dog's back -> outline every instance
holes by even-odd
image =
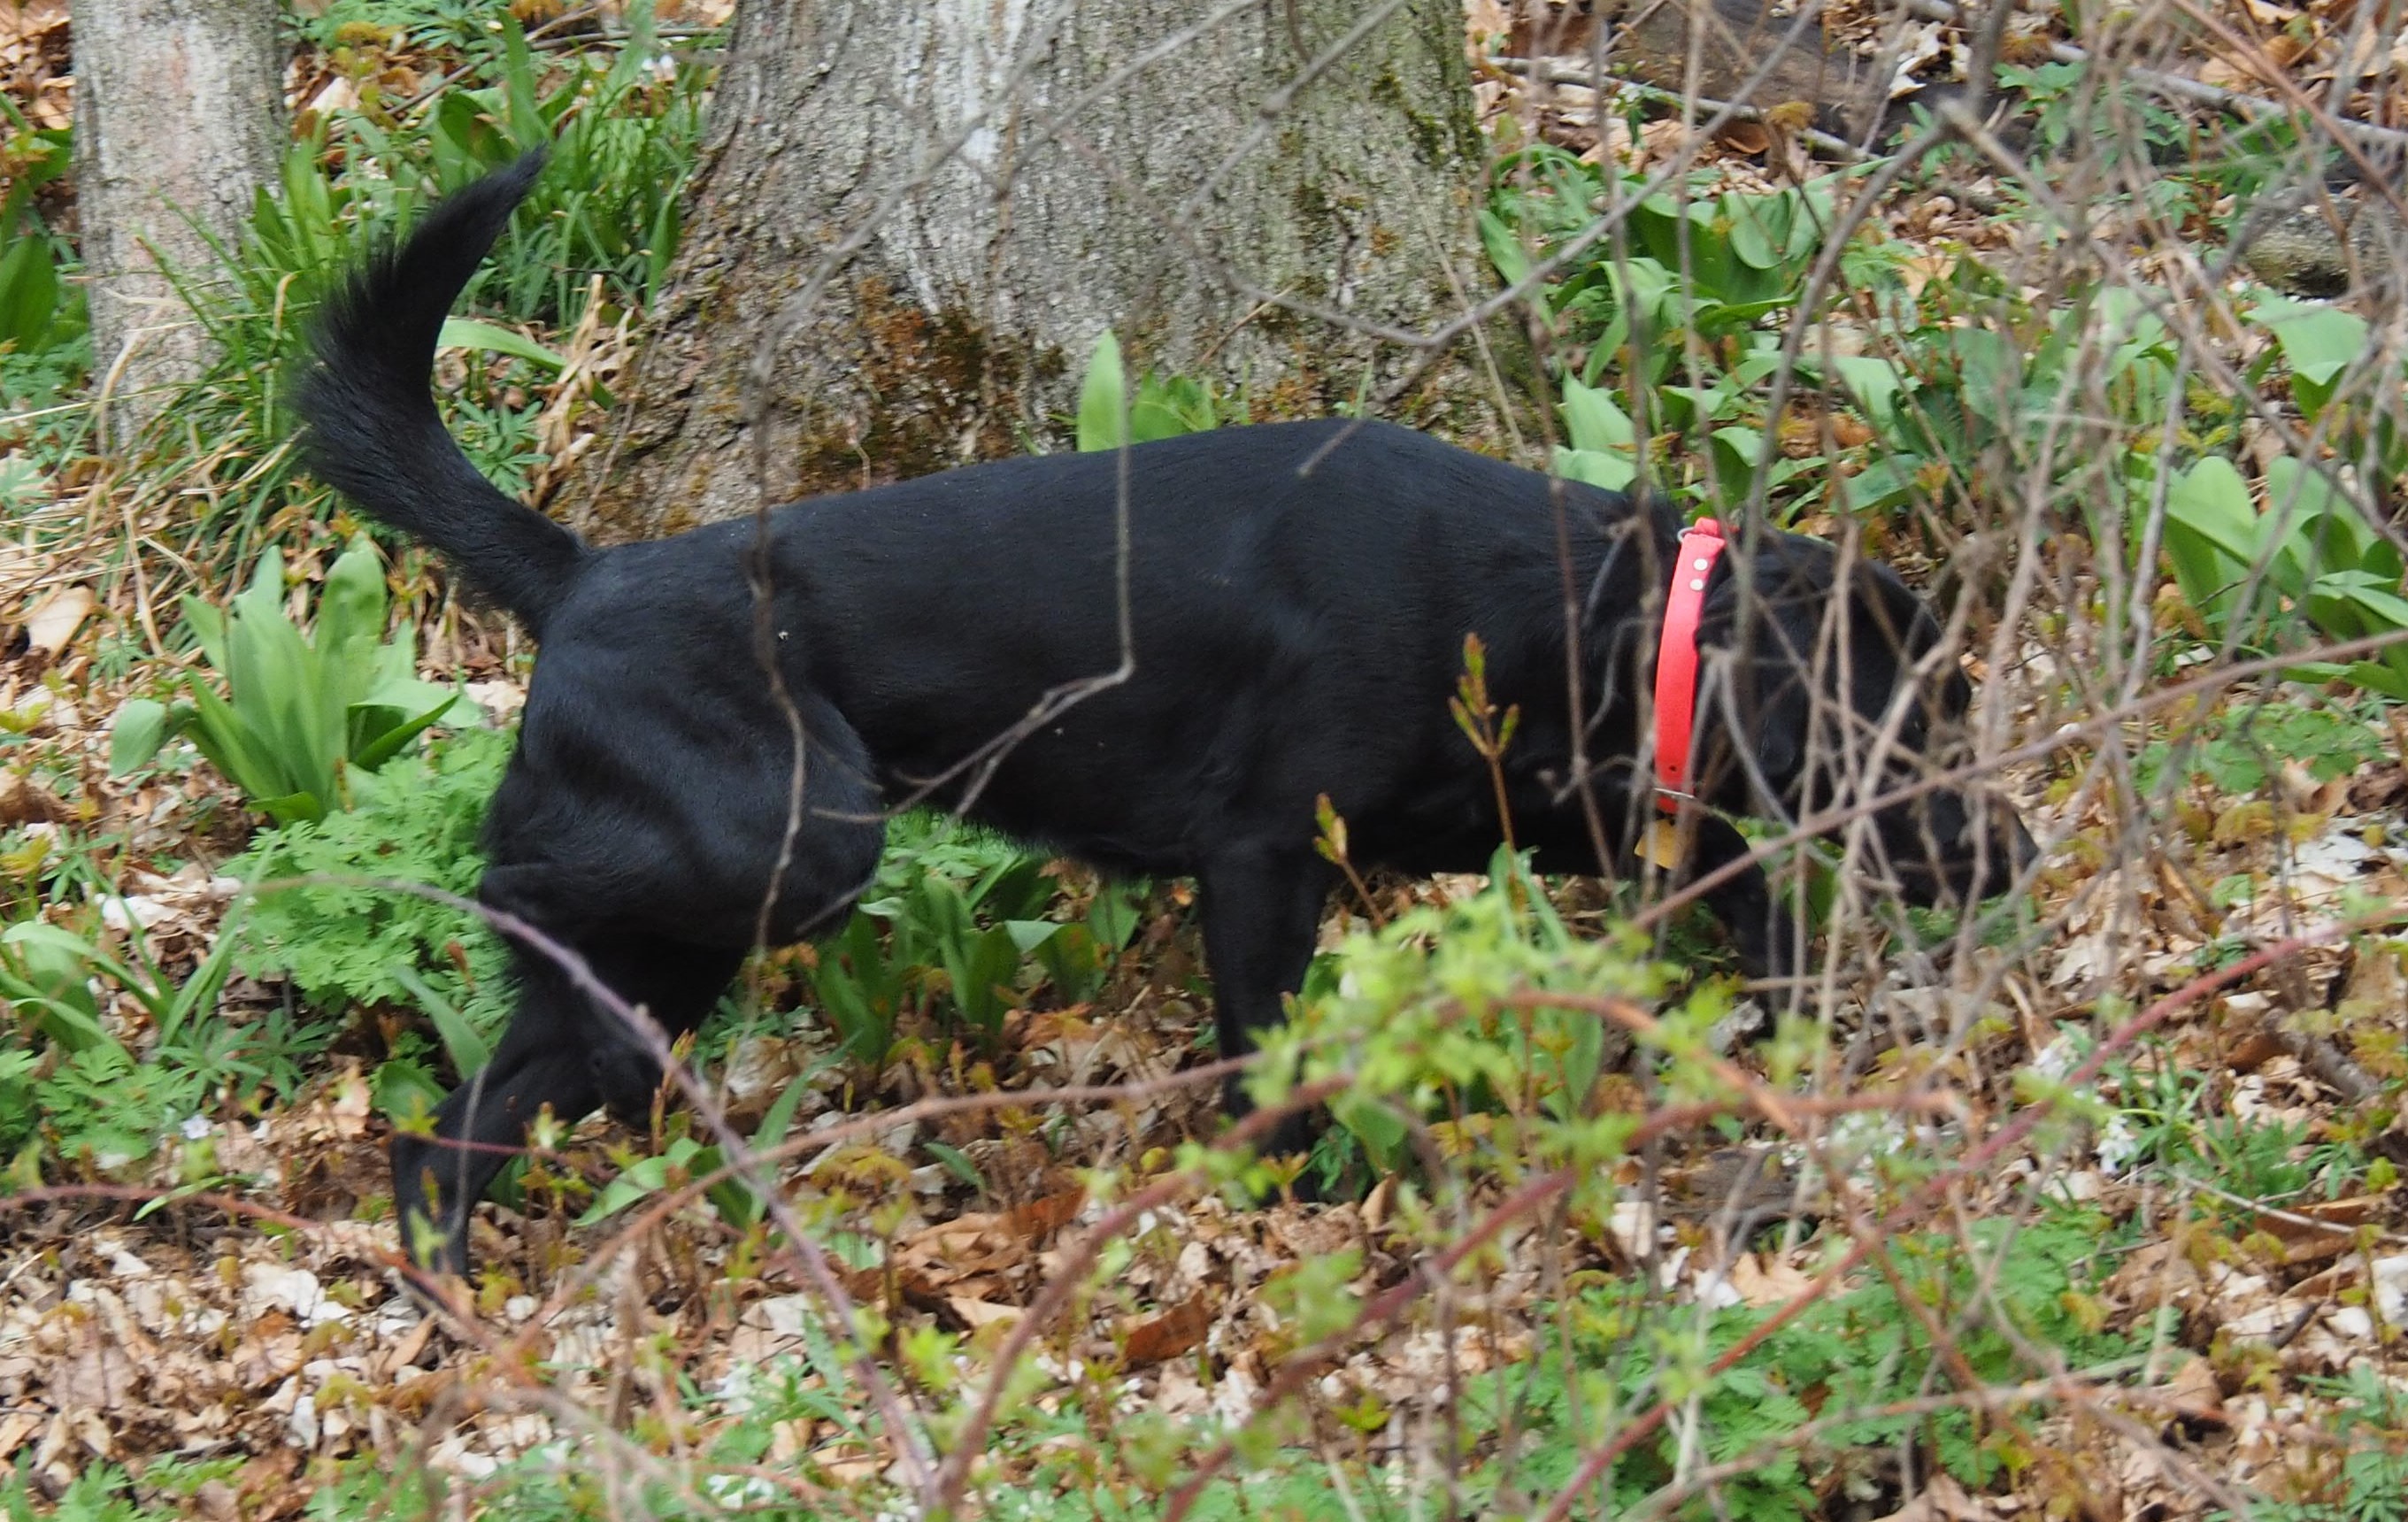
[[[1566,739],[1564,565],[1558,554],[1556,491],[1574,583],[1585,596],[1632,515],[1622,497],[1514,468],[1390,424],[1342,420],[1229,429],[1105,453],[1003,461],[781,508],[773,517],[772,625],[787,689],[824,696],[867,746],[889,800],[963,801],[996,827],[1128,872],[1184,873],[1221,840],[1310,810],[1322,792],[1369,827],[1409,796],[1426,811],[1436,781],[1460,782],[1483,829],[1495,828],[1487,783],[1447,713],[1469,633],[1479,635],[1498,675],[1498,700],[1525,710],[1521,766]],[[749,681],[766,706],[766,683],[749,660],[755,614],[743,569],[757,526],[747,519],[603,553],[552,614],[554,641],[576,647],[575,672],[538,670],[532,719],[543,715],[547,687],[570,680],[601,691],[714,691]],[[1633,611],[1642,555],[1633,555],[1616,612]],[[1033,726],[1041,705],[1084,685],[1092,690]],[[622,652],[619,672],[596,656]]]

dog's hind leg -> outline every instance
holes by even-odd
[[[1333,873],[1312,851],[1246,844],[1212,854],[1198,874],[1208,969],[1213,983],[1218,1054],[1226,1059],[1254,1051],[1255,1033],[1283,1020],[1283,998],[1298,990],[1313,954],[1319,924]],[[1290,1151],[1310,1141],[1310,1128],[1297,1117],[1283,1125],[1266,1151]],[[1233,1118],[1253,1108],[1240,1075],[1225,1080],[1224,1105]]]
[[[656,1059],[616,1012],[601,1007],[551,957],[524,947],[514,949],[520,998],[516,1014],[488,1065],[452,1094],[437,1112],[433,1137],[395,1136],[393,1147],[395,1206],[406,1251],[436,1273],[466,1271],[469,1213],[524,1139],[525,1127],[547,1106],[563,1125],[572,1125],[604,1104],[623,1119],[640,1123],[661,1077]],[[693,946],[640,934],[589,936],[574,946],[598,979],[629,1005],[640,1005],[672,1040],[702,1022],[741,965],[743,951]]]

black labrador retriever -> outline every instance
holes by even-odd
[[[872,878],[889,810],[922,797],[1109,872],[1197,879],[1222,1053],[1243,1053],[1305,974],[1334,869],[1315,854],[1315,799],[1326,794],[1348,826],[1353,860],[1417,874],[1485,869],[1500,831],[1491,770],[1448,713],[1470,633],[1484,640],[1493,698],[1521,713],[1500,768],[1514,830],[1542,870],[1598,873],[1654,802],[1640,772],[1646,681],[1679,524],[1671,510],[1513,467],[1390,424],[1339,421],[1229,428],[1107,452],[1013,459],[777,509],[765,543],[746,520],[600,551],[490,485],[450,439],[428,387],[439,325],[540,166],[529,157],[430,210],[413,237],[376,252],[325,307],[298,398],[310,467],[385,524],[432,547],[542,642],[515,754],[491,806],[481,900],[544,929],[674,1036],[703,1020],[757,940],[793,941],[834,926]],[[1712,573],[1698,638],[1718,699],[1701,702],[1697,794],[1714,810],[1794,811],[1834,791],[1831,762],[1909,689],[1892,771],[1937,757],[1971,696],[1953,662],[1917,662],[1940,638],[1930,611],[1885,567],[1842,565],[1829,545],[1776,533]],[[395,1199],[409,1250],[431,1270],[464,1270],[468,1213],[538,1112],[645,1113],[661,1075],[652,1056],[545,957],[518,949],[518,1010],[490,1065],[440,1106],[432,1136],[394,1139]],[[2009,809],[1946,789],[1882,810],[1877,832],[1909,898],[1976,897],[2004,887],[2032,847]],[[1760,869],[1749,868],[1707,896],[1753,971],[1793,968],[1799,951]],[[1729,863],[1748,849],[1725,818],[1692,811],[1692,871]],[[789,834],[794,729],[766,673],[770,661],[807,737],[799,826]],[[1047,698],[1119,670],[1073,704]]]

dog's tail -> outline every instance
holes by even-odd
[[[464,577],[538,635],[588,551],[572,532],[499,491],[482,477],[446,431],[429,388],[433,359],[446,315],[543,165],[538,151],[463,189],[433,208],[408,239],[380,247],[328,297],[310,335],[313,358],[294,397],[304,425],[300,447],[310,469],[381,523],[441,553]]]

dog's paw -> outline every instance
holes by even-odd
[[[662,1070],[646,1051],[630,1041],[611,1041],[601,1043],[591,1055],[592,1070],[604,1108],[615,1121],[633,1129],[648,1125],[663,1076]]]

